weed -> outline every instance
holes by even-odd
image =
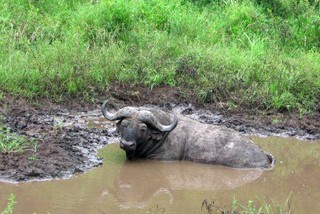
[[[29,157],[28,156],[28,160],[33,161],[35,161],[39,159],[34,155]]]
[[[160,205],[156,205],[156,207],[155,208],[151,208],[145,213],[148,214],[164,214],[165,212],[165,208],[161,207],[158,206]]]
[[[279,124],[281,121],[278,119],[276,118],[272,120],[272,124]]]
[[[206,199],[204,199],[201,206],[201,212],[204,208],[208,213],[208,214],[212,214],[214,211],[215,206],[215,202],[213,201],[210,202]]]
[[[230,209],[223,208],[216,205],[214,201],[208,201],[207,199],[203,200],[202,204],[201,209],[205,211],[209,214],[219,213],[226,214],[292,214],[291,207],[292,193],[290,193],[283,207],[275,202],[273,202],[273,205],[267,204],[265,200],[263,199],[259,199],[258,197],[258,200],[261,205],[257,206],[255,202],[251,200],[248,201],[246,205],[241,204],[234,196],[232,203],[232,204]]]
[[[14,204],[15,206],[16,202],[15,196],[14,194],[10,194],[9,198],[8,199],[8,203],[6,207],[3,212],[0,213],[2,214],[12,214],[13,212]]]
[[[29,157],[28,156],[28,160],[34,161],[38,160],[37,155],[36,157],[39,146],[38,143],[34,143],[31,148],[30,150],[33,152],[33,155]]]
[[[63,119],[57,118],[55,116],[54,121],[54,128],[53,126],[54,130],[62,130],[65,124],[64,123]]]
[[[31,144],[32,145],[35,145],[35,142],[32,140],[30,140],[23,136],[18,135],[12,132],[11,133],[11,129],[7,127],[0,126],[0,152],[8,153],[15,152],[21,152],[29,148]]]

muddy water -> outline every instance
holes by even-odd
[[[270,171],[250,170],[240,170],[222,167],[183,162],[138,161],[130,162],[125,161],[125,154],[119,149],[117,144],[111,144],[101,150],[99,155],[105,158],[103,166],[92,170],[86,173],[74,176],[69,179],[15,184],[0,183],[0,212],[7,202],[6,198],[13,192],[16,196],[17,203],[14,209],[14,213],[137,213],[146,213],[150,211],[158,213],[207,213],[201,210],[201,205],[204,199],[213,201],[220,207],[229,206],[234,196],[243,203],[251,199],[257,200],[256,197],[263,197],[270,204],[273,200],[282,205],[292,191],[292,210],[296,213],[317,213],[320,209],[320,142],[301,141],[289,138],[270,138],[253,138],[264,149],[274,154],[277,159],[276,167]]]

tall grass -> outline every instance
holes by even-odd
[[[161,85],[168,85],[192,89],[200,101],[207,102],[228,102],[238,105],[254,106],[263,109],[298,110],[302,112],[311,111],[319,105],[320,83],[320,17],[319,0],[229,0],[219,1],[201,0],[197,1],[187,0],[94,0],[90,1],[78,0],[74,1],[58,0],[45,1],[21,0],[4,0],[0,9],[0,90],[29,98],[48,97],[59,101],[69,97],[86,98],[101,92],[119,82],[124,83],[142,84],[151,88]]]

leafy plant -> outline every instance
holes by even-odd
[[[8,128],[0,126],[0,152],[8,153],[15,152],[20,152],[25,150],[31,146],[32,144],[35,145],[37,144],[32,140],[30,140],[23,136],[21,136],[11,132],[11,129],[7,127]]]

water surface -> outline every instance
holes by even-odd
[[[147,213],[148,211],[170,213],[207,213],[201,210],[201,205],[204,199],[210,201],[214,200],[216,205],[222,207],[230,205],[234,196],[241,202],[245,203],[250,199],[259,200],[255,197],[263,198],[269,203],[275,201],[282,205],[292,191],[292,209],[294,213],[317,213],[320,209],[320,141],[303,141],[290,138],[269,138],[253,138],[265,151],[271,152],[277,159],[275,168],[267,171],[255,170],[245,170],[185,162],[165,162],[141,160],[130,162],[126,161],[124,152],[118,148],[118,144],[112,144],[101,150],[99,155],[105,158],[103,166],[93,169],[86,173],[77,175],[69,179],[15,184],[0,183],[0,212],[4,208],[10,193],[15,193],[17,202],[14,209],[14,213],[63,213]]]

